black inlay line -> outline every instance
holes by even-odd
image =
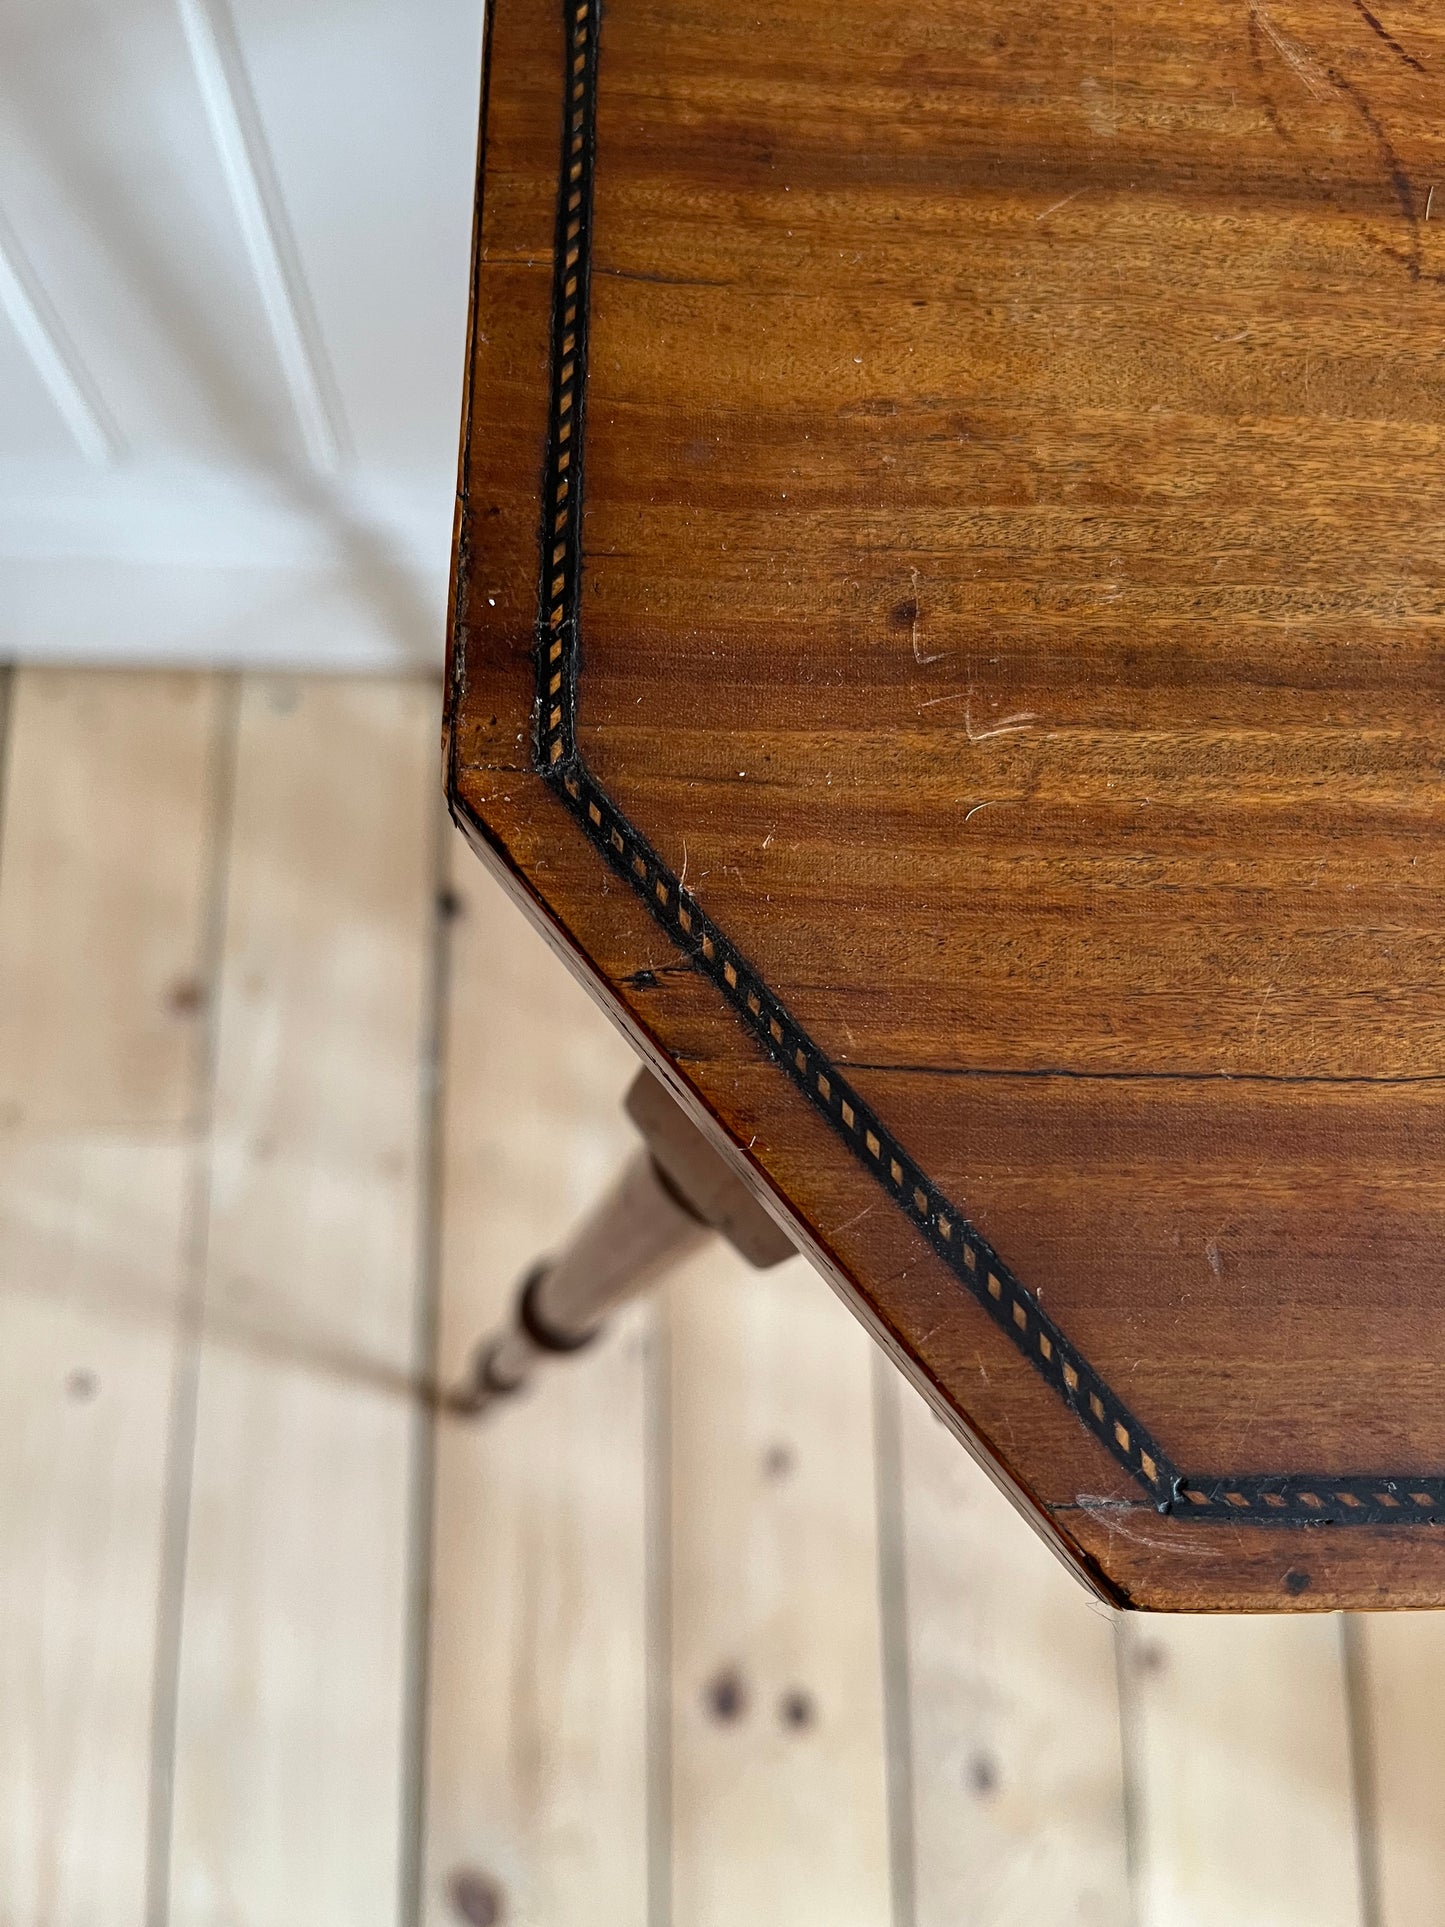
[[[566,70],[555,244],[548,437],[541,516],[534,745],[537,770],[615,874],[625,880],[691,966],[714,985],[751,1035],[905,1216],[965,1290],[1160,1511],[1181,1519],[1286,1524],[1412,1524],[1445,1522],[1445,1477],[1353,1474],[1328,1479],[1304,1475],[1186,1476],[988,1242],[932,1180],[605,791],[578,753],[576,723],[581,660],[582,492],[600,0],[564,0]]]

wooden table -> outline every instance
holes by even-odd
[[[1445,36],[1422,11],[1380,17],[1360,1],[1011,8],[782,0],[764,13],[685,0],[501,0],[491,9],[469,394],[460,495],[446,780],[455,815],[909,1374],[1092,1585],[1118,1603],[1163,1608],[1313,1608],[1445,1602],[1445,1418],[1436,1299],[1443,1203],[1442,521],[1438,512],[1445,250],[1432,216]]]

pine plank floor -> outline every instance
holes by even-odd
[[[0,695],[0,1927],[915,1927],[1430,1927],[1445,1919],[1445,1640],[1440,1618],[1122,1621],[1059,1569],[801,1262],[759,1278],[715,1250],[512,1409],[476,1427],[439,1415],[434,1393],[505,1303],[516,1273],[597,1193],[628,1140],[618,1108],[631,1053],[454,838],[439,806],[436,688],[430,683],[13,670]]]

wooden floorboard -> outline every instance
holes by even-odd
[[[0,872],[0,1492],[0,1917],[8,1927],[140,1927],[147,1917],[157,1617],[165,1550],[165,1479],[197,1144],[200,992],[218,714],[218,686],[208,678],[80,675],[24,671],[13,682]]]
[[[1363,1615],[1352,1626],[1359,1664],[1360,1774],[1364,1794],[1362,1822],[1367,1868],[1376,1892],[1365,1927],[1435,1927],[1445,1916],[1445,1724],[1441,1717],[1442,1682],[1445,1678],[1445,1614]]]
[[[415,1401],[422,1372],[413,1352],[420,1260],[429,951],[435,899],[435,689],[424,685],[251,679],[241,701],[222,964],[200,1360],[178,1669],[170,1893],[174,1922],[224,1919],[238,1927],[388,1927],[397,1919],[408,1795],[406,1603]]]
[[[1142,1927],[1235,1927],[1238,1922],[1268,1922],[1270,1927],[1373,1927],[1362,1916],[1352,1748],[1339,1616],[1210,1617],[1183,1615],[1122,1622],[1126,1728],[1136,1821],[1137,1910]]]

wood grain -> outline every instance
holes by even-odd
[[[493,17],[456,587],[448,778],[454,808],[481,847],[765,1184],[878,1333],[1096,1588],[1130,1605],[1293,1609],[1445,1600],[1445,1413],[1431,1333],[1442,1202],[1439,735],[1438,385],[1430,343],[1445,317],[1445,238],[1428,213],[1440,158],[1439,23],[1310,0],[1215,0],[1182,16],[1145,1],[1038,12],[789,0],[762,18],[689,0],[629,0],[608,10],[500,0]]]
[[[177,1702],[171,1895],[178,1918],[223,1914],[256,1927],[292,1922],[389,1924],[397,1914],[407,1809],[407,1562],[415,1404],[424,1393],[416,1361],[423,1097],[435,878],[431,688],[426,684],[256,680],[243,686],[222,969],[204,1291],[205,1334],[197,1386]],[[341,746],[366,772],[357,788],[333,780]]]
[[[212,863],[212,777],[221,717],[215,680],[22,671],[14,678],[0,855],[0,1545],[0,1914],[20,1927],[81,1927],[100,1919],[127,1927],[149,1920],[154,1702],[166,1544],[167,1463],[196,1172],[205,919]]]

